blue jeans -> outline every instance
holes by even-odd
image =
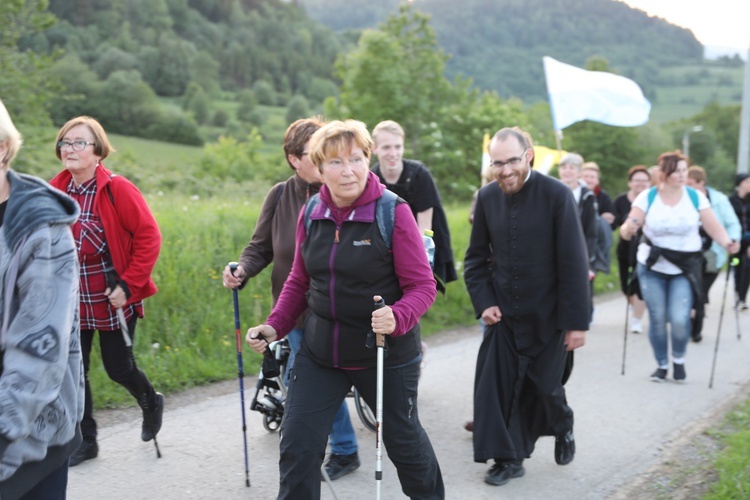
[[[331,453],[337,455],[350,455],[358,451],[358,445],[356,436],[350,418],[346,401],[344,400],[336,413],[333,424],[331,433],[329,436]],[[296,355],[300,348],[303,333],[302,329],[295,328],[286,335],[290,348],[290,353],[287,364],[287,369],[284,382],[289,387],[291,371]]]
[[[669,367],[667,324],[670,323],[670,333],[673,358],[684,358],[691,331],[691,320],[690,316],[693,303],[693,295],[689,280],[684,274],[674,275],[669,275],[649,270],[645,265],[639,263],[637,270],[641,291],[649,313],[649,338],[655,358],[660,367]]]

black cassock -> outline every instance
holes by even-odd
[[[578,212],[571,190],[557,180],[532,170],[521,190],[513,195],[505,195],[495,181],[479,190],[469,247],[465,257],[465,281],[478,318],[489,307],[498,305],[503,316],[500,323],[487,327],[477,360],[474,393],[474,460],[485,463],[488,459],[515,460],[529,458],[537,439],[543,435],[562,435],[573,427],[573,412],[567,404],[561,380],[566,358],[563,333],[568,330],[588,330],[589,309],[588,257]]]

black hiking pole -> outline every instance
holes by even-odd
[[[246,480],[246,486],[250,487],[248,451],[247,443],[246,420],[245,409],[244,386],[243,377],[244,377],[242,353],[242,342],[240,330],[240,322],[238,298],[238,292],[237,288],[232,288],[233,295],[234,317],[236,340],[237,359],[238,367],[238,376],[240,393],[242,422],[242,427],[244,446],[244,453]],[[233,276],[238,266],[238,262],[230,262],[228,265]]]
[[[120,325],[121,331],[134,372],[138,370],[133,350],[133,345],[128,326],[124,313],[121,307],[115,309]],[[117,276],[114,267],[107,267],[104,271],[107,285],[111,293],[117,286]],[[140,403],[142,408],[150,408],[148,400],[148,396],[145,390],[140,390]],[[157,458],[162,458],[156,437],[156,433],[154,433],[153,440],[157,456]],[[148,410],[149,415],[151,430],[154,431],[155,427],[153,417],[154,419],[153,411]]]
[[[628,257],[629,261],[628,272],[628,278],[625,289],[626,301],[625,328],[624,333],[621,375],[625,376],[625,369],[626,353],[629,324],[630,298],[629,292],[632,292],[634,278],[636,267],[635,249],[637,249],[637,242],[635,242],[631,239],[628,243]]]
[[[731,259],[727,267],[727,273],[726,277],[722,303],[719,320],[712,365],[709,384],[709,388],[712,388],[719,344],[722,322],[725,308],[729,277],[731,270],[736,264],[736,259]]]
[[[386,351],[385,338],[385,334],[375,334],[371,330],[367,337],[366,346],[370,348],[374,345],[377,349],[376,393],[376,468],[375,472],[376,486],[376,499],[381,500],[382,467],[382,443],[383,429],[382,425],[383,403],[383,394],[384,362]],[[375,310],[386,306],[382,297],[374,303]]]

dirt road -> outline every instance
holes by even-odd
[[[431,438],[442,467],[448,499],[606,498],[619,496],[662,459],[668,449],[709,426],[726,407],[746,395],[750,374],[750,331],[738,342],[734,310],[726,308],[713,390],[708,385],[724,282],[722,277],[713,287],[702,343],[689,345],[686,364],[687,380],[684,384],[649,382],[648,375],[656,368],[646,334],[628,336],[626,375],[621,375],[625,301],[619,296],[611,296],[597,303],[594,322],[585,347],[577,352],[575,370],[567,387],[569,402],[575,411],[577,454],[570,466],[556,466],[553,456],[554,438],[541,438],[531,459],[525,461],[526,475],[501,487],[487,486],[482,479],[489,465],[473,463],[471,435],[462,426],[471,416],[473,373],[480,338],[479,327],[452,330],[430,337],[426,363],[420,383],[420,417]],[[140,442],[140,412],[134,409],[100,412],[99,457],[71,469],[68,492],[70,499],[275,499],[278,483],[278,434],[265,431],[259,413],[247,411],[251,488],[246,488],[239,394],[237,379],[167,397],[163,428],[158,437],[164,458],[157,459],[152,444]],[[349,403],[359,441],[362,468],[333,483],[339,500],[374,498],[374,434],[362,427]],[[394,468],[384,456],[383,499],[403,498]],[[246,402],[253,396],[255,378],[246,376]],[[741,313],[740,323],[750,325],[750,312]],[[334,498],[330,490],[322,484],[322,498]],[[227,362],[230,367],[234,358],[228,352]]]

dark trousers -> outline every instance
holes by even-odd
[[[692,321],[691,338],[696,339],[701,337],[702,330],[705,316],[705,308],[698,308]],[[704,304],[709,303],[708,294],[711,287],[717,278],[719,273],[708,273],[704,272],[702,276],[702,299]]]
[[[144,373],[134,365],[130,350],[126,345],[121,330],[100,332],[99,340],[103,366],[110,379],[126,388],[143,408],[143,400],[147,398],[148,403],[152,408],[156,403],[156,396],[152,385]],[[81,429],[84,440],[91,442],[96,440],[97,432],[96,423],[93,417],[93,398],[88,376],[90,363],[90,356],[95,330],[81,330],[81,341],[85,378],[85,402],[83,419],[81,423]],[[128,323],[131,339],[135,342],[135,331],[138,317],[134,315]]]
[[[48,475],[40,481],[29,491],[24,495],[19,498],[19,500],[65,500],[68,480],[68,461],[66,460],[63,465]]]
[[[370,407],[376,410],[376,369],[346,370],[321,366],[310,358],[304,342],[292,368],[291,381],[285,407],[285,413],[280,432],[280,484],[279,499],[294,500],[319,499],[321,484],[320,469],[335,415],[353,384]],[[384,369],[383,410],[383,439],[387,455],[396,467],[403,493],[413,499],[444,499],[445,493],[440,467],[429,439],[419,420],[417,402],[419,362],[396,368]]]
[[[739,257],[739,262],[734,271],[736,299],[745,302],[747,298],[748,291],[750,288],[750,263],[748,262],[747,251],[749,245],[745,243],[742,243],[740,252],[737,256]]]

